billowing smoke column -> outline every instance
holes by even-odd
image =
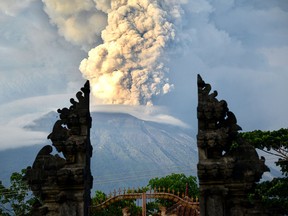
[[[63,36],[66,40],[74,44],[79,45],[85,50],[89,50],[93,45],[98,44],[102,42],[101,37],[101,31],[106,27],[107,23],[107,15],[103,12],[96,9],[95,3],[91,0],[41,0],[44,4],[44,10],[48,15],[51,22],[57,26],[59,34]]]
[[[68,19],[74,26],[86,23],[78,17],[82,14],[86,13],[88,30],[93,29],[93,19],[97,28],[97,17],[101,18],[103,14],[107,14],[107,27],[101,32],[102,43],[89,51],[88,58],[82,60],[79,69],[83,73],[84,77],[90,80],[93,95],[106,104],[153,105],[152,100],[155,96],[168,93],[173,87],[166,76],[167,70],[164,65],[164,51],[168,44],[174,40],[175,36],[175,22],[180,19],[182,11],[181,12],[180,1],[172,0],[96,0],[93,1],[89,0],[66,0],[61,2],[54,0],[43,0],[46,6],[46,11],[50,16],[51,20],[59,27],[59,32],[67,39],[75,43],[86,39],[89,43],[91,35],[96,39],[99,34],[99,30],[93,30],[93,34],[75,34],[77,37],[70,36],[71,30],[69,30]],[[67,1],[66,8],[62,5]],[[99,12],[93,13],[94,9]],[[62,4],[61,8],[58,4]],[[62,13],[61,10],[67,13]]]

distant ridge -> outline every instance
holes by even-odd
[[[132,187],[145,186],[150,178],[166,175],[172,172],[185,173],[189,175],[196,175],[197,152],[195,139],[188,129],[183,128],[171,125],[141,120],[129,114],[122,113],[92,112],[91,142],[93,146],[93,154],[91,164],[92,173],[94,177],[94,183],[93,190],[102,190],[107,192],[115,188],[122,187]],[[45,145],[50,143],[50,139],[45,142],[38,145],[0,151],[0,162],[7,165],[1,167],[0,179],[7,183],[12,172],[21,170],[32,164],[40,148]],[[40,131],[50,133],[55,122],[58,118],[58,112],[50,112],[26,125],[25,129],[33,131]]]
[[[146,186],[150,178],[159,177],[172,173],[184,173],[187,175],[197,175],[196,165],[198,161],[198,157],[196,141],[196,134],[190,129],[167,124],[163,124],[139,119],[129,114],[122,113],[92,112],[91,142],[93,146],[93,154],[91,164],[92,173],[94,180],[93,191],[100,190],[107,192],[122,187],[137,187]],[[16,171],[18,172],[23,168],[32,165],[37,153],[45,144],[50,144],[50,139],[45,142],[37,145],[19,148],[0,151],[0,179],[6,184],[8,184],[11,173]],[[58,112],[50,112],[32,122],[28,123],[25,127],[27,130],[47,132],[47,136],[51,131],[53,126],[58,117]],[[268,177],[277,175],[276,170],[272,169]]]

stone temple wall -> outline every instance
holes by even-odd
[[[270,215],[259,202],[249,203],[247,194],[255,188],[255,183],[260,180],[263,172],[268,171],[263,159],[260,159],[254,147],[238,137],[238,131],[242,129],[237,123],[236,117],[228,108],[226,101],[217,99],[217,91],[211,92],[211,86],[203,81],[198,74],[198,105],[197,109],[198,127],[197,143],[199,155],[198,174],[200,189],[200,215],[205,216],[243,216]],[[27,168],[26,179],[34,194],[39,198],[39,202],[34,205],[32,215],[51,216],[65,215],[74,216],[87,216],[91,198],[90,195],[93,179],[90,168],[90,160],[92,156],[92,147],[90,141],[91,118],[89,108],[89,100],[90,88],[88,80],[82,89],[76,95],[77,101],[70,99],[72,105],[68,108],[58,109],[59,117],[48,137],[52,141],[52,145],[46,145],[40,150],[32,166]],[[52,155],[53,147],[64,156]]]

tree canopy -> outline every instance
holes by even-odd
[[[36,201],[37,199],[34,197],[27,184],[23,179],[25,175],[26,171],[24,168],[20,173],[16,172],[12,173],[11,177],[10,178],[10,187],[6,188],[2,183],[0,180],[0,215],[6,216],[11,215],[30,215],[30,213],[32,206]]]
[[[26,171],[24,168],[20,173],[15,172],[11,175],[10,182],[11,186],[6,188],[0,181],[0,215],[6,216],[17,215],[31,215],[32,205],[37,202],[37,198],[33,195],[24,179]],[[150,179],[149,183],[146,187],[140,188],[137,192],[141,193],[146,191],[150,188],[161,188],[161,192],[165,187],[167,191],[170,188],[170,191],[174,190],[176,195],[178,192],[181,194],[185,193],[186,184],[188,184],[189,197],[197,197],[199,193],[198,188],[197,182],[197,178],[193,176],[188,176],[188,177],[183,174],[179,174],[172,173],[172,174],[164,177],[158,178],[158,177]],[[95,215],[100,216],[107,216],[122,215],[122,209],[125,207],[129,207],[131,215],[141,215],[141,207],[137,206],[135,200],[122,200],[117,202],[110,205],[104,209],[95,213]],[[147,203],[147,211],[150,213],[156,213],[159,209],[159,204],[168,207],[172,203],[161,200],[154,200]],[[105,193],[100,191],[96,191],[94,197],[92,197],[92,205],[96,205],[101,203],[105,201],[108,197]],[[132,191],[127,191],[128,193]]]
[[[288,128],[282,128],[274,131],[265,131],[257,130],[250,132],[245,132],[240,134],[241,138],[242,137],[256,148],[257,148],[269,154],[274,155],[276,160],[276,165],[279,166],[281,171],[284,176],[280,178],[275,178],[270,181],[265,181],[257,185],[255,191],[249,195],[252,201],[256,198],[260,199],[265,205],[275,209],[275,212],[277,209],[280,213],[287,214],[288,212]]]
[[[185,194],[186,184],[188,185],[188,197],[198,197],[199,193],[197,182],[197,178],[193,176],[187,176],[183,174],[177,174],[173,173],[161,178],[158,177],[150,179],[147,187],[140,188],[137,192],[141,193],[146,192],[149,188],[159,190],[159,187],[162,192],[164,187],[167,191],[169,187],[171,192],[174,191],[176,195],[179,191],[179,194]],[[129,206],[130,211],[131,215],[141,215],[141,208],[136,206],[135,200],[131,200],[125,201],[122,200],[112,204],[108,207],[102,210],[97,212],[95,215],[105,216],[120,215],[122,208]],[[151,201],[147,202],[146,209],[148,214],[152,214],[156,213],[159,209],[159,205],[167,207],[171,206],[174,202],[163,200],[158,199]],[[107,199],[107,195],[100,191],[96,191],[95,196],[92,200],[93,204],[96,205],[103,202]]]
[[[279,166],[283,174],[287,176],[288,174],[288,128],[281,128],[281,129],[273,131],[265,131],[257,130],[249,132],[240,133],[241,138],[242,137],[255,147],[269,154],[276,156],[279,159],[276,163],[277,166]]]
[[[187,196],[195,198],[198,197],[199,193],[199,189],[197,183],[197,177],[193,176],[187,176],[184,174],[178,174],[172,173],[172,174],[159,178],[157,177],[150,180],[148,184],[148,187],[158,190],[158,188],[161,188],[161,191],[164,187],[166,190],[170,189],[170,191],[175,191],[175,194],[179,193],[181,195],[186,193],[186,186],[188,186],[188,192]],[[156,205],[156,209],[161,205],[167,207],[171,207],[174,203],[170,201],[157,199],[156,198],[154,208]]]
[[[171,174],[160,178],[156,177],[149,180],[148,187],[152,188],[152,189],[156,188],[157,189],[160,187],[162,191],[162,188],[170,189],[170,191],[174,190],[177,194],[178,191],[181,194],[185,194],[186,190],[186,183],[188,186],[188,196],[191,197],[198,197],[199,193],[197,182],[197,177],[193,176],[187,176],[184,174],[177,174],[173,173]]]
[[[93,214],[90,215],[94,216],[92,215],[103,216],[107,216],[122,215],[122,210],[124,207],[128,207],[131,213],[131,215],[133,215],[137,216],[137,215],[141,216],[141,208],[136,206],[134,200],[120,200],[119,202],[113,203],[104,209],[99,210]],[[106,194],[104,192],[96,190],[94,198],[93,196],[92,199],[92,205],[97,205],[103,202],[108,198]]]

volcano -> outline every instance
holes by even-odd
[[[91,159],[91,168],[94,179],[93,184],[93,190],[101,190],[107,192],[118,188],[139,187],[146,186],[150,178],[165,176],[172,173],[184,173],[187,175],[197,175],[196,166],[198,160],[198,156],[195,135],[191,129],[178,126],[141,120],[129,114],[119,113],[91,112],[92,122],[91,135],[90,137],[93,148],[93,155]],[[0,179],[8,179],[12,172],[17,171],[32,165],[38,151],[45,145],[50,143],[50,139],[47,142],[32,146],[2,151],[0,153],[0,164],[7,164],[7,166],[1,168]],[[51,112],[29,123],[25,127],[26,130],[46,132],[48,136],[51,131],[54,123],[58,117],[58,113]]]

